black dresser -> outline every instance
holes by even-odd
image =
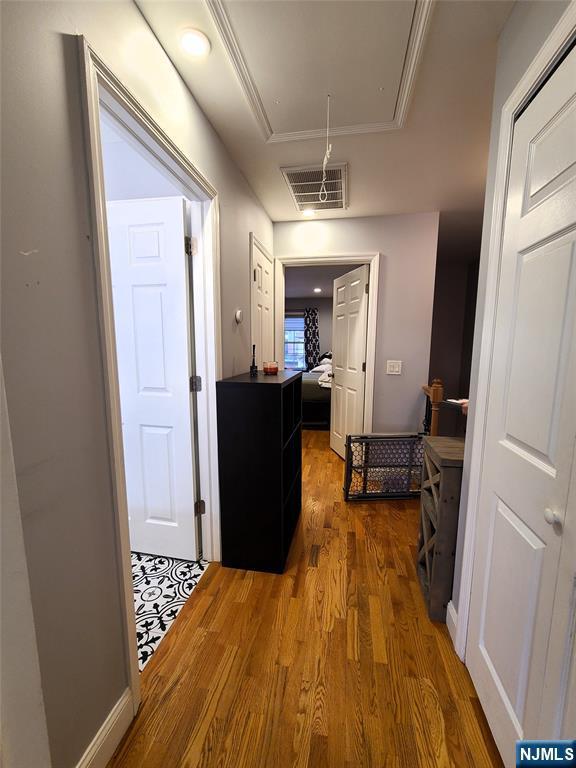
[[[219,468],[222,546],[222,564],[227,567],[282,573],[301,508],[301,452],[302,374],[281,370],[276,376],[266,376],[260,371],[255,379],[246,373],[217,382]]]

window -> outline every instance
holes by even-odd
[[[305,326],[303,313],[292,313],[285,316],[285,368],[293,370],[306,370],[305,349]]]

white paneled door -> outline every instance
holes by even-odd
[[[333,375],[331,397],[330,447],[341,457],[345,459],[345,443],[347,434],[359,434],[363,433],[367,324],[369,265],[364,265],[334,280],[333,293]]]
[[[185,245],[186,223],[186,201],[179,197],[111,202],[107,206],[115,327],[123,434],[123,441],[131,547],[136,551],[185,559],[198,557],[194,513],[194,491],[192,414],[190,386],[191,346],[188,266]]]
[[[555,609],[561,611],[564,627],[568,605],[553,607],[565,527],[574,525],[574,510],[567,506],[576,432],[576,365],[575,342],[576,268],[576,52],[571,53],[516,121],[514,132],[500,269],[495,332],[489,395],[466,660],[493,733],[507,767],[514,765],[515,739],[552,737],[539,728],[551,627],[556,623]],[[570,653],[570,636],[566,636],[562,652]],[[561,577],[571,580],[575,570]]]
[[[252,234],[250,243],[251,255],[251,335],[252,343],[256,348],[256,361],[258,368],[262,369],[263,362],[274,360],[274,288],[274,265],[273,258]],[[250,362],[246,361],[246,370]]]

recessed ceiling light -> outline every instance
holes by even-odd
[[[313,217],[315,214],[315,213],[314,209],[308,208],[302,211],[303,216],[309,218]]]
[[[319,287],[317,287],[313,289],[314,293],[321,293],[322,291],[323,290]]]
[[[185,29],[181,36],[180,41],[182,49],[191,56],[197,58],[205,57],[211,51],[211,43],[207,36],[199,30],[195,29]]]

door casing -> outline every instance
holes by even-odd
[[[203,530],[204,557],[220,560],[220,536],[217,435],[216,424],[216,380],[222,376],[220,285],[219,202],[216,190],[193,165],[89,45],[84,36],[78,35],[82,96],[94,255],[106,402],[108,439],[112,472],[111,478],[120,569],[122,578],[122,597],[125,626],[125,653],[128,676],[128,690],[132,710],[135,715],[140,702],[140,684],[133,599],[133,588],[123,455],[119,389],[115,347],[113,312],[100,129],[101,102],[122,124],[190,193],[192,202],[193,257],[193,320],[196,333],[195,358],[196,374],[202,377],[203,387],[197,398],[197,415],[200,467],[199,478],[206,509]]]
[[[373,430],[373,406],[376,350],[377,310],[378,299],[380,252],[357,253],[339,253],[283,255],[275,257],[275,298],[274,302],[275,320],[275,345],[276,359],[280,368],[284,369],[284,327],[285,305],[285,266],[337,266],[348,265],[352,267],[367,264],[370,268],[369,279],[368,302],[366,368],[364,400],[364,418],[363,431],[370,434]]]

